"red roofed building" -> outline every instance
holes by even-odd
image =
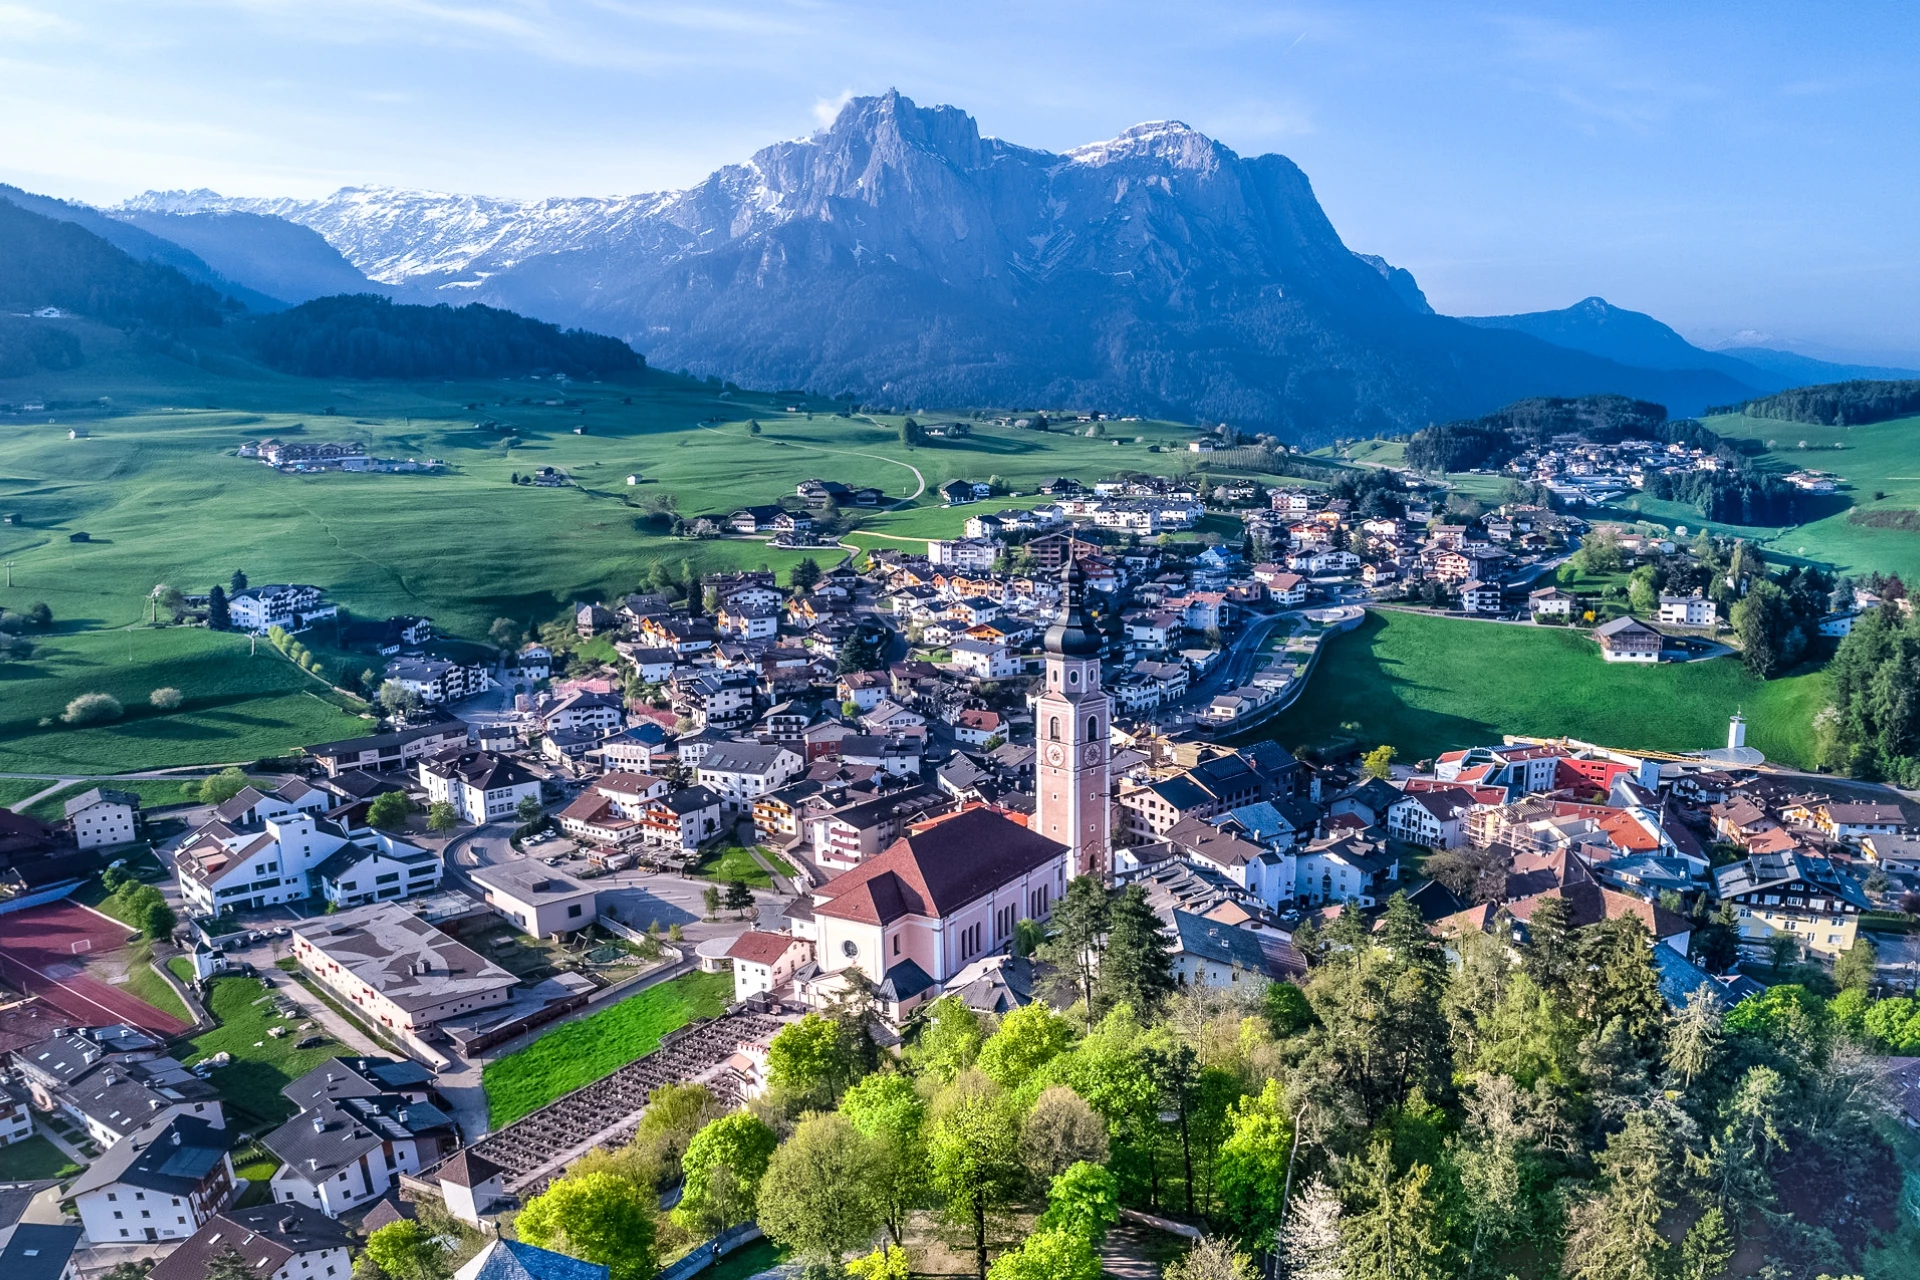
[[[756,994],[771,992],[785,985],[811,957],[812,945],[804,939],[787,934],[750,930],[735,940],[726,954],[733,964],[736,1003]]]
[[[828,976],[856,967],[878,985],[880,1001],[896,1019],[905,1015],[973,960],[1010,946],[1018,920],[1047,920],[1070,875],[1068,847],[991,808],[972,808],[944,819],[919,825],[879,854],[812,891],[811,921],[796,920],[795,933],[812,941],[820,973]]]

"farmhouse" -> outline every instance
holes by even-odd
[[[66,822],[78,848],[82,850],[128,843],[135,839],[139,826],[140,797],[134,793],[105,788],[93,788],[66,801],[64,807]]]
[[[1600,647],[1603,659],[1609,662],[1655,663],[1659,661],[1664,641],[1664,635],[1656,629],[1629,616],[1623,615],[1595,628],[1593,634]]]

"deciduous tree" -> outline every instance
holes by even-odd
[[[790,1137],[774,1151],[760,1184],[757,1199],[757,1221],[768,1236],[802,1256],[834,1262],[869,1243],[882,1219],[872,1185],[876,1161],[872,1143],[846,1117],[836,1113],[816,1113],[803,1118]]]

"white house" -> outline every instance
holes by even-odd
[[[738,1003],[753,995],[771,992],[786,984],[800,967],[811,959],[812,947],[808,941],[787,934],[750,930],[736,939],[725,954],[733,963],[735,999]]]
[[[425,657],[401,657],[388,662],[383,678],[414,694],[423,704],[431,706],[476,696],[491,687],[492,681],[486,669],[478,664],[469,665]]]
[[[1531,591],[1528,596],[1529,612],[1534,616],[1571,618],[1576,597],[1558,587],[1547,587]]]
[[[952,732],[956,740],[979,747],[995,737],[1004,737],[1006,732],[1001,716],[996,712],[978,709],[968,709],[960,712],[953,721]]]
[[[68,1192],[90,1240],[99,1245],[136,1244],[190,1238],[208,1219],[228,1205],[234,1195],[234,1175],[228,1152],[230,1135],[196,1118],[172,1115],[133,1132],[114,1145],[84,1171]]]
[[[1697,591],[1690,595],[1684,596],[1661,595],[1659,599],[1658,620],[1665,624],[1693,627],[1711,627],[1717,622],[1717,605]]]
[[[344,1226],[307,1206],[292,1203],[266,1204],[226,1210],[212,1216],[196,1233],[157,1262],[148,1273],[149,1280],[205,1280],[213,1260],[231,1249],[238,1253],[258,1280],[348,1280],[352,1270],[350,1252],[354,1239]]]
[[[477,825],[513,816],[522,798],[540,799],[540,781],[516,761],[481,752],[456,749],[420,762],[418,769],[429,803],[448,802],[463,821]]]
[[[931,567],[977,572],[991,570],[1004,545],[994,540],[982,538],[963,538],[950,540],[928,540],[928,560]]]
[[[918,733],[924,729],[926,721],[924,717],[889,699],[884,699],[858,718],[865,733],[877,736]]]
[[[963,639],[952,642],[950,649],[952,665],[973,679],[987,680],[1007,679],[1019,673],[1019,663],[1005,645],[984,641]]]
[[[751,808],[753,799],[777,789],[806,770],[806,760],[800,753],[782,745],[745,743],[724,743],[717,746],[700,761],[697,771],[698,783],[719,797],[725,810],[730,814]]]
[[[390,1191],[404,1174],[418,1174],[458,1147],[460,1140],[454,1120],[430,1102],[409,1101],[391,1093],[365,1097],[323,1098],[260,1140],[260,1145],[282,1162],[270,1181],[273,1203],[306,1205],[331,1218],[362,1207]]]
[[[80,849],[112,846],[132,842],[136,837],[141,800],[137,794],[106,788],[93,788],[65,802],[64,811],[67,823]]]
[[[1450,789],[1413,791],[1388,807],[1386,825],[1389,837],[1433,849],[1450,849],[1466,843],[1465,829],[1467,817],[1473,806],[1472,796],[1464,790]]]
[[[1357,837],[1346,836],[1312,841],[1296,850],[1296,899],[1311,905],[1350,901],[1362,908],[1369,908],[1384,900],[1398,880],[1399,864],[1381,845]]]
[[[303,584],[276,584],[246,588],[229,596],[230,618],[236,630],[263,634],[275,625],[292,634],[305,631],[316,622],[337,616],[337,606],[323,601],[321,588]]]

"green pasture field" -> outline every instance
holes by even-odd
[[[1891,510],[1920,510],[1920,417],[1849,427],[1827,427],[1730,415],[1706,419],[1705,424],[1722,435],[1759,440],[1769,445],[1764,461],[1782,471],[1809,469],[1835,473],[1843,480],[1843,494],[1860,514]],[[1849,572],[1896,572],[1908,580],[1920,580],[1920,534],[1896,528],[1878,528],[1853,522],[1848,511],[1838,510],[1805,524],[1773,531],[1766,541],[1769,550],[1829,562]],[[1843,499],[1828,499],[1828,507],[1838,507]]]
[[[132,792],[141,797],[143,810],[189,803],[198,803],[199,779],[161,778],[139,778],[135,779],[113,779],[105,783],[88,781],[71,784],[37,802],[26,810],[28,814],[44,821],[58,821],[64,817],[64,802],[97,785],[107,785],[114,789]]]
[[[1776,762],[1804,767],[1812,764],[1812,717],[1826,702],[1827,678],[1818,672],[1761,682],[1748,675],[1735,658],[1648,667],[1606,664],[1586,634],[1559,628],[1535,628],[1375,611],[1356,631],[1332,637],[1300,700],[1264,734],[1292,747],[1314,747],[1345,737],[1367,746],[1390,742],[1406,762],[1469,746],[1498,742],[1502,733],[1567,736],[1615,747],[1679,752],[1724,746],[1727,718],[1737,710],[1749,717],[1748,742]]]
[[[198,365],[150,352],[111,330],[80,324],[88,362],[74,370],[0,381],[0,404],[47,403],[47,415],[0,414],[0,558],[12,563],[12,586],[0,588],[0,608],[48,603],[58,624],[31,661],[0,666],[0,772],[92,774],[249,760],[369,728],[333,705],[339,698],[265,648],[246,659],[243,640],[196,631],[114,631],[146,620],[156,583],[197,595],[243,569],[252,583],[310,582],[357,618],[426,613],[444,633],[478,641],[501,615],[529,625],[559,617],[573,604],[637,589],[660,562],[675,575],[765,566],[784,573],[806,555],[830,561],[838,551],[775,551],[758,538],[674,539],[654,512],[668,498],[683,517],[775,501],[812,476],[881,488],[892,502],[924,488],[907,511],[846,513],[882,532],[957,534],[972,507],[941,509],[936,488],[949,479],[1001,479],[1029,493],[1055,474],[1090,481],[1117,469],[1180,470],[1186,454],[1151,454],[1132,440],[1183,443],[1191,429],[1163,423],[1112,424],[1107,439],[978,425],[972,438],[906,449],[898,439],[903,416],[847,416],[823,400],[724,390],[716,384],[650,371],[602,384],[534,379],[406,383],[303,379],[277,374],[213,349],[197,353]],[[362,440],[376,457],[440,458],[450,465],[438,474],[279,474],[235,452],[244,441],[272,438]],[[129,708],[124,720],[87,729],[39,726],[79,693],[110,692]],[[379,664],[374,656],[331,652],[324,627],[305,637],[335,679]],[[164,716],[145,706],[152,688],[181,687],[187,704]],[[545,466],[563,470],[575,483],[555,489],[510,483]]]
[[[690,973],[632,995],[589,1017],[555,1029],[521,1050],[484,1064],[482,1082],[488,1098],[491,1125],[496,1129],[656,1049],[664,1035],[694,1020],[719,1015],[733,995],[732,976],[726,973]]]
[[[285,753],[301,745],[369,733],[371,722],[343,708],[339,695],[262,643],[250,657],[247,637],[186,627],[77,631],[70,620],[55,633],[39,638],[31,660],[0,665],[0,771],[82,775],[251,760]],[[58,719],[69,700],[91,691],[111,694],[126,707],[122,719],[88,726],[67,726]],[[149,705],[149,694],[157,687],[178,687],[184,698],[181,707],[164,712]],[[178,783],[169,783],[174,801],[182,798]]]
[[[51,784],[50,780],[26,778],[0,778],[0,807],[13,809],[17,809],[21,802],[43,791]]]

